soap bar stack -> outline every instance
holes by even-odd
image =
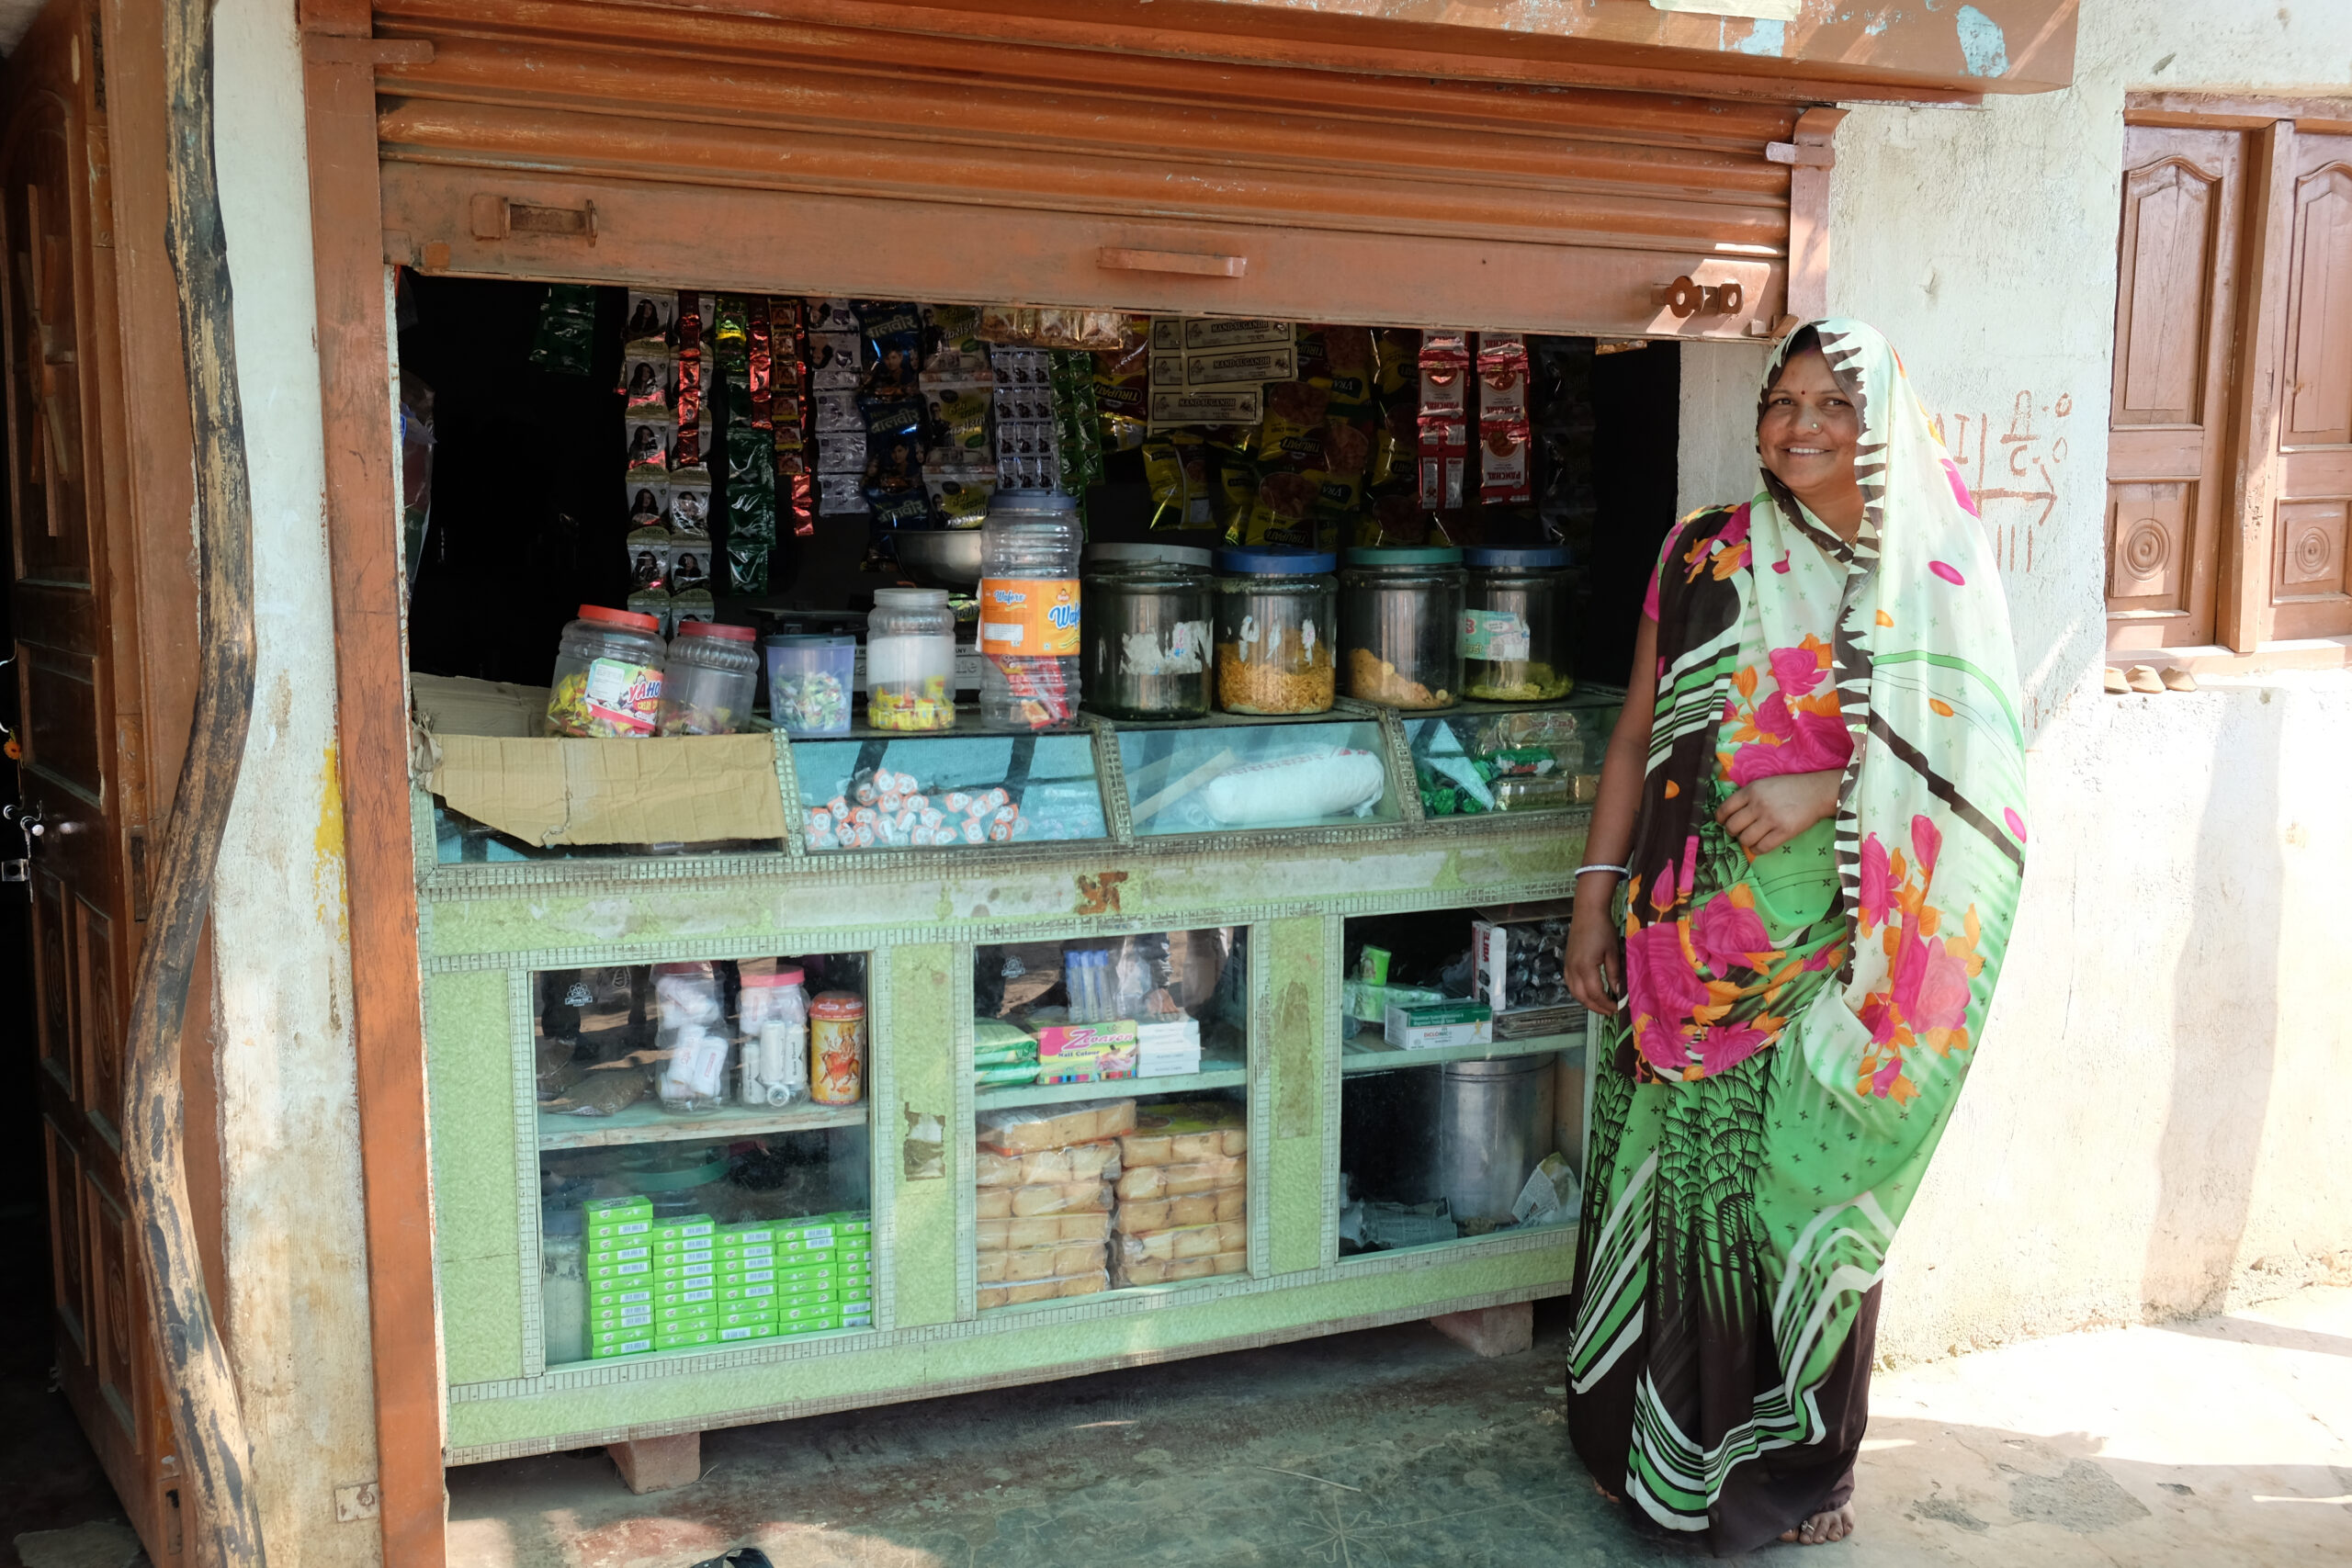
[[[649,1198],[594,1199],[583,1206],[588,1269],[590,1354],[593,1359],[650,1351],[703,1348],[782,1336],[872,1325],[871,1221],[864,1213],[848,1212],[802,1220],[718,1224],[707,1213],[655,1220]]]
[[[1126,1100],[1037,1108],[983,1111],[977,1122],[978,1305],[984,1308],[1089,1294],[1106,1290],[1114,1182],[1121,1175],[1118,1138],[1136,1128],[1136,1102]]]
[[[1228,1102],[1154,1105],[1137,1117],[1134,1130],[1120,1138],[1111,1267],[1115,1283],[1124,1286],[1162,1283],[1247,1271],[1246,1183],[1248,1134],[1242,1109]]]

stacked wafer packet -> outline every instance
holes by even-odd
[[[1121,1175],[1119,1139],[1137,1125],[1133,1099],[980,1112],[977,1124],[978,1305],[986,1308],[1096,1293],[1109,1287],[1108,1255],[1114,1202],[1113,1184]]]
[[[1114,1282],[1121,1286],[1154,1284],[1247,1271],[1246,1183],[1248,1134],[1241,1107],[1225,1101],[1153,1105],[1136,1116],[1135,1130],[1118,1139],[1120,1168],[1114,1184],[1115,1208],[1111,1265]]]

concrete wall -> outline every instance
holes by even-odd
[[[2086,0],[2075,86],[1973,110],[1858,108],[1841,128],[1833,191],[1831,306],[1888,333],[1984,507],[2010,595],[2030,731],[2031,861],[2008,966],[1968,1090],[1897,1247],[1881,1331],[1882,1354],[1897,1360],[2080,1326],[2207,1311],[2352,1263],[2351,1032],[2342,1002],[2341,881],[2352,865],[2343,780],[2352,775],[2352,672],[2213,680],[2198,694],[2103,696],[2104,475],[2125,92],[2246,88],[2352,95],[2352,6],[2278,6],[2271,0]],[[1752,350],[1685,349],[1685,504],[1709,501],[1752,464],[1752,412],[1732,383],[1755,372]]]
[[[377,1477],[344,876],[344,840],[334,716],[334,638],[323,510],[323,460],[299,39],[292,7],[277,0],[220,0],[216,27],[219,167],[235,300],[239,376],[253,487],[258,660],[256,708],[212,908],[229,1339],[254,1454],[255,1486],[272,1561],[319,1568],[361,1568],[380,1559],[374,1522],[338,1523],[334,1490]]]

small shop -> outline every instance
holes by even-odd
[[[1766,335],[1784,311],[1792,107],[1217,68],[1103,56],[1098,80],[1044,82],[1035,53],[968,45],[926,77],[873,71],[876,35],[663,12],[658,34],[551,35],[527,7],[379,7],[377,120],[393,323],[384,366],[401,390],[413,855],[450,1463],[755,1421],[1527,1301],[1568,1288],[1582,1146],[1585,1021],[1558,974],[1567,895],[1631,645],[1629,615],[1672,507],[1623,476],[1673,472],[1676,338]],[[1001,127],[987,150],[926,127]]]

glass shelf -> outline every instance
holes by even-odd
[[[1111,1099],[1182,1094],[1246,1086],[1248,1069],[1238,1061],[1221,1062],[1214,1066],[1205,1058],[1203,1072],[1183,1076],[1130,1078],[1048,1085],[999,1085],[979,1089],[974,1098],[978,1110]]]
[[[1377,718],[1340,718],[1314,723],[1120,729],[1118,740],[1135,832],[1139,837],[1196,832],[1349,826],[1397,820],[1399,813],[1389,785],[1385,745]]]
[[[777,1110],[750,1106],[728,1106],[707,1113],[680,1114],[664,1111],[657,1104],[641,1101],[609,1116],[592,1117],[541,1111],[537,1113],[537,1146],[543,1150],[615,1146],[678,1140],[728,1141],[762,1134],[865,1124],[868,1110],[864,1102],[843,1106],[806,1104]]]
[[[1601,763],[1623,702],[1622,694],[1601,689],[1561,703],[1531,707],[1480,704],[1405,719],[1405,731],[1426,817],[1433,818],[1498,812],[1564,809],[1590,803],[1597,795]]]
[[[850,739],[795,741],[791,750],[811,853],[1107,838],[1108,834],[1090,733],[965,733],[948,731],[922,734],[877,733]]]
[[[1501,1059],[1529,1055],[1573,1053],[1580,1061],[1585,1043],[1582,1032],[1450,1047],[1407,1049],[1365,1043],[1378,1036],[1362,1035],[1342,1043],[1341,1072],[1348,1074],[1468,1061]]]

